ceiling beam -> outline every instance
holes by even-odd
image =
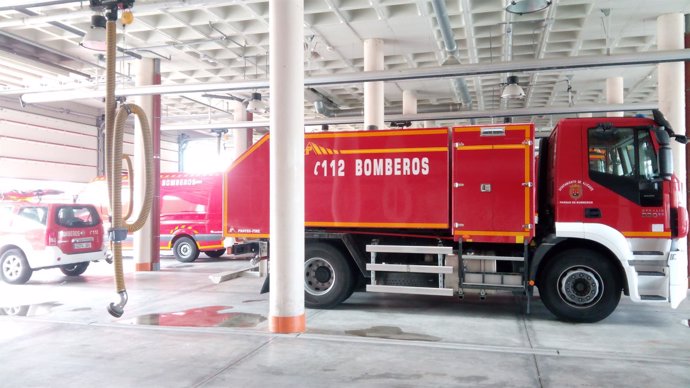
[[[652,52],[603,56],[593,56],[514,61],[508,63],[472,64],[425,68],[376,71],[308,77],[304,79],[304,86],[315,86],[380,81],[389,81],[483,75],[505,72],[523,72],[620,66],[644,65],[673,62],[680,62],[690,60],[690,48],[681,50],[659,51]],[[119,89],[115,91],[116,96],[126,96],[227,91],[269,87],[269,80],[238,81],[219,83],[143,86]],[[57,101],[67,101],[79,99],[102,98],[106,92],[102,90],[63,90],[58,92],[28,93],[21,95],[22,101],[26,103]],[[22,91],[1,91],[0,95],[15,94],[22,94]]]

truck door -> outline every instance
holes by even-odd
[[[452,184],[453,196],[453,229],[455,238],[466,241],[485,242],[521,243],[534,234],[534,155],[533,142],[534,130],[532,124],[509,124],[500,126],[481,126],[457,127],[453,129],[453,180]]]
[[[583,131],[588,147],[588,165],[585,176],[585,184],[591,185],[589,201],[585,206],[583,215],[585,223],[603,223],[616,229],[629,238],[667,238],[671,237],[669,210],[664,204],[664,181],[660,177],[655,147],[648,127],[614,127],[610,125],[600,125],[593,128],[587,128]]]

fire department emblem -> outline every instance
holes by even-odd
[[[569,186],[569,194],[572,200],[578,200],[582,197],[583,193],[583,188],[582,184],[578,183],[574,183]]]

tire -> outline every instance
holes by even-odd
[[[0,315],[15,316],[27,316],[28,312],[30,306],[26,305],[20,305],[22,306],[8,307],[0,309]]]
[[[60,269],[64,275],[71,276],[78,276],[84,273],[88,267],[90,263],[88,262],[81,262],[83,263],[78,263],[66,265],[61,266]]]
[[[620,275],[615,265],[603,255],[595,251],[584,249],[574,249],[560,252],[549,261],[540,276],[539,291],[543,303],[555,316],[564,321],[590,323],[599,321],[610,315],[618,305],[621,296],[622,286]]]
[[[209,257],[214,258],[218,258],[222,256],[226,253],[226,249],[219,249],[221,250],[209,251],[204,251],[205,254]]]
[[[23,252],[19,249],[8,249],[0,258],[0,266],[1,270],[0,274],[5,282],[12,284],[24,284],[29,280],[33,272],[29,265]]]
[[[195,242],[192,238],[188,237],[181,237],[176,240],[173,246],[173,252],[175,257],[178,261],[186,263],[193,262],[198,258],[200,252]]]
[[[316,243],[307,245],[305,251],[305,262],[304,267],[305,279],[304,283],[305,291],[305,305],[309,308],[329,309],[335,307],[346,299],[352,294],[355,284],[352,270],[345,257],[339,250],[328,244]]]

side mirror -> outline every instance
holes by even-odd
[[[672,153],[670,145],[670,138],[668,133],[664,127],[658,127],[655,132],[660,146],[659,148],[658,163],[659,161],[660,174],[661,178],[667,180],[671,179],[673,172],[673,162]]]
[[[675,134],[671,136],[678,142],[685,145],[688,143],[688,137],[684,135]]]

